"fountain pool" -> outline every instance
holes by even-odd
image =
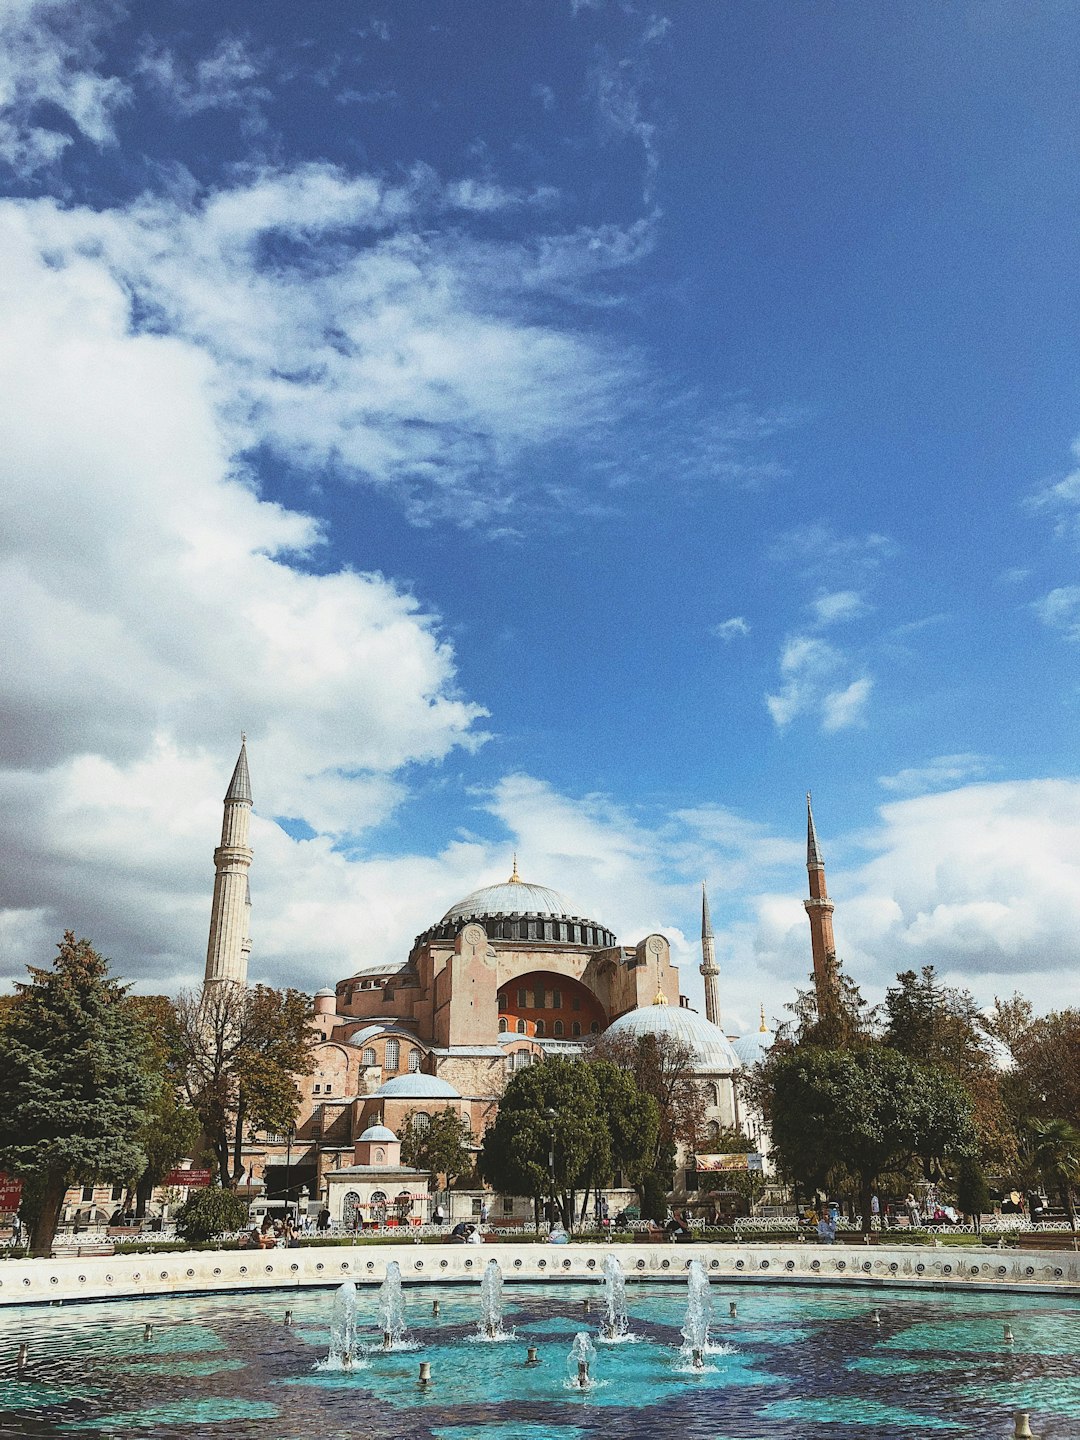
[[[501,1345],[476,1345],[481,1277],[475,1283],[442,1288],[438,1315],[432,1315],[431,1289],[391,1288],[392,1314],[377,1289],[315,1290],[153,1299],[0,1310],[0,1438],[84,1437],[88,1440],[345,1440],[666,1440],[904,1440],[940,1434],[944,1440],[1005,1440],[1013,1434],[1013,1411],[1028,1408],[1039,1440],[1074,1440],[1080,1430],[1080,1299],[1058,1295],[753,1287],[712,1280],[708,1295],[690,1283],[627,1279],[624,1310],[636,1344],[597,1344],[607,1318],[601,1285],[517,1283],[503,1292],[503,1323],[514,1335]],[[410,1348],[382,1349],[387,1319],[407,1325]],[[568,1384],[569,1361],[588,1355],[590,1385]],[[707,1361],[699,1370],[686,1363],[687,1339],[701,1340]],[[700,1328],[706,1300],[713,1312],[708,1335]],[[340,1356],[351,1348],[364,1362],[342,1366]],[[418,1384],[419,1363],[430,1365],[431,1384]],[[16,1364],[20,1342],[29,1346],[25,1367]],[[537,1348],[539,1364],[527,1365],[527,1347]]]

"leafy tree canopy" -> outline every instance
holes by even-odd
[[[437,1183],[438,1177],[444,1177],[448,1187],[461,1176],[467,1174],[473,1168],[472,1133],[469,1124],[449,1108],[431,1114],[426,1124],[416,1122],[417,1112],[410,1112],[401,1139],[401,1157],[404,1164],[429,1173]]]
[[[295,1075],[310,1073],[313,1063],[312,1052],[317,1036],[308,1023],[311,1012],[310,998],[294,989],[278,990],[263,986],[247,988],[218,981],[178,1000],[176,1008],[183,1082],[187,1100],[197,1114],[214,1150],[222,1184],[231,1189],[238,1184],[243,1171],[242,1148],[246,1126],[282,1132],[294,1125],[300,1102]]]
[[[575,1191],[611,1173],[611,1142],[597,1076],[591,1065],[554,1056],[543,1063],[515,1073],[506,1087],[496,1119],[485,1134],[480,1163],[482,1176],[496,1189],[504,1193],[530,1195],[537,1199],[551,1193],[552,1185],[567,1223],[572,1223]],[[554,1119],[548,1120],[546,1111],[554,1111]],[[549,1159],[553,1160],[553,1182]]]
[[[49,1255],[67,1185],[99,1179],[123,1182],[144,1169],[146,1156],[137,1139],[156,1088],[144,1032],[127,997],[127,987],[109,976],[107,963],[86,939],[77,940],[71,931],[65,933],[51,970],[30,967],[31,980],[16,987],[17,999],[0,1031],[0,1167],[20,1177],[44,1179],[40,1213],[34,1234],[33,1254]]]
[[[963,1152],[974,1139],[970,1101],[955,1078],[881,1045],[843,1052],[801,1045],[779,1055],[766,1066],[771,1095],[769,1109],[774,1152],[787,1174],[810,1187],[828,1187],[839,1170],[847,1169],[858,1177],[865,1230],[870,1230],[872,1189],[881,1174],[899,1169],[915,1156],[925,1161]]]
[[[191,1243],[203,1243],[218,1236],[240,1230],[248,1220],[248,1206],[238,1195],[215,1186],[200,1189],[193,1193],[176,1214],[176,1228],[181,1238]]]

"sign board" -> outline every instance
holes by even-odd
[[[761,1171],[763,1167],[763,1158],[760,1153],[752,1152],[744,1154],[737,1153],[729,1154],[699,1155],[695,1157],[695,1167],[698,1173],[707,1172],[730,1172]]]
[[[205,1187],[209,1185],[211,1180],[211,1169],[196,1169],[176,1168],[169,1172],[164,1179],[163,1184],[170,1187]]]
[[[9,1212],[13,1213],[18,1210],[21,1200],[23,1182],[0,1171],[0,1212]]]

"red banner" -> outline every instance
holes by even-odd
[[[168,1173],[163,1182],[167,1187],[207,1187],[211,1181],[211,1169],[194,1169],[176,1168]]]
[[[18,1210],[20,1204],[23,1185],[22,1181],[0,1172],[0,1212],[14,1212]]]

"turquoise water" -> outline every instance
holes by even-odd
[[[406,1317],[413,1349],[384,1352],[379,1347],[374,1289],[358,1291],[358,1331],[364,1351],[351,1371],[315,1369],[330,1344],[331,1290],[0,1310],[0,1439],[173,1440],[480,1440],[908,1440],[925,1433],[958,1440],[1008,1440],[1015,1408],[1030,1409],[1039,1440],[1080,1437],[1080,1302],[1056,1297],[765,1287],[712,1282],[714,1328],[699,1370],[678,1354],[687,1293],[683,1284],[638,1282],[626,1287],[633,1343],[597,1344],[589,1390],[568,1381],[567,1359],[576,1331],[598,1335],[603,1309],[600,1285],[506,1285],[505,1325],[514,1335],[502,1343],[478,1342],[479,1283],[442,1290],[436,1318],[429,1287],[406,1290]],[[29,1365],[19,1375],[14,1358],[22,1340],[30,1345]],[[419,1361],[431,1364],[432,1385],[418,1386]],[[539,1364],[525,1363],[529,1345],[539,1350]],[[1001,1337],[1007,1323],[1016,1337],[1010,1346]]]

